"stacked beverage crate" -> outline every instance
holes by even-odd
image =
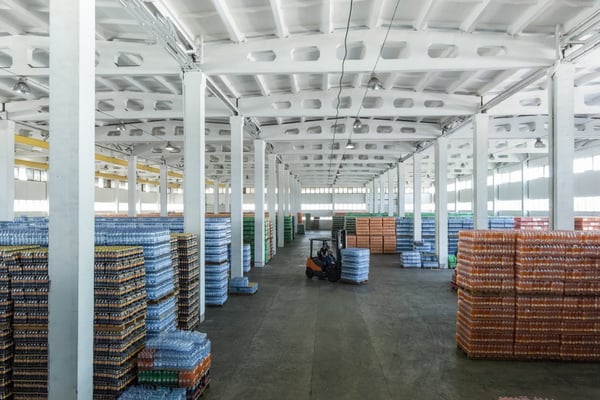
[[[398,252],[413,251],[414,235],[413,228],[414,230],[414,222],[412,218],[402,217],[396,218],[396,251]]]
[[[435,249],[435,218],[427,217],[422,219],[422,225],[421,227],[422,237],[421,237],[424,244],[428,245],[430,249]]]
[[[369,219],[369,249],[372,254],[383,254],[383,222],[381,217],[373,217]]]
[[[370,253],[369,249],[363,248],[347,248],[342,250],[342,256],[344,265],[341,274],[341,280],[356,283],[366,283],[368,280],[370,264]]]
[[[396,217],[383,217],[382,220],[383,247],[383,253],[388,254],[396,254]]]
[[[510,230],[514,229],[514,217],[501,217],[495,216],[497,217],[489,217],[488,221],[488,225],[489,229],[500,230]]]
[[[549,221],[548,217],[514,217],[514,229],[519,230],[549,230]]]
[[[175,290],[173,269],[171,259],[171,242],[170,231],[163,228],[118,228],[114,229],[104,228],[96,230],[96,244],[101,245],[109,245],[142,246],[143,250],[145,267],[146,291],[148,302],[147,306],[146,333],[148,337],[154,337],[162,332],[176,329],[177,312],[176,311],[177,301],[173,294]]]
[[[402,251],[400,258],[400,266],[406,268],[421,268],[422,263],[421,260],[421,253],[417,251]]]
[[[143,347],[146,334],[145,322],[147,305],[145,285],[145,271],[142,247],[100,246],[95,248],[94,281],[94,399],[115,399],[135,378],[135,357]]]
[[[600,217],[575,217],[575,223],[574,221],[575,230],[580,231],[596,230],[600,230]]]
[[[13,370],[13,395],[15,400],[24,399],[47,399],[48,371],[48,296],[50,283],[48,273],[48,251],[44,248],[37,248],[19,252],[18,259],[8,265],[10,278],[11,297],[13,302],[13,327],[14,347]]]
[[[0,247],[0,400],[7,399],[12,397],[12,366],[13,348],[11,324],[12,320],[12,302],[10,296],[10,281],[7,262],[5,262],[5,258],[15,257]]]
[[[159,338],[147,340],[145,349],[140,352],[137,359],[138,371],[138,383],[156,385],[160,387],[181,388],[186,395],[180,398],[188,400],[195,400],[201,397],[210,380],[211,354],[211,344],[205,333],[188,331],[174,331],[162,334]],[[146,390],[135,387],[127,391],[128,393],[142,390],[147,399],[167,399],[180,397],[156,397],[156,391],[162,391],[163,389]],[[120,399],[133,399],[137,397],[126,397]]]
[[[464,231],[460,231],[456,282],[459,288],[456,336],[457,344],[471,357],[511,358],[513,354],[513,339],[515,324],[515,310],[516,304],[514,290],[515,280],[514,276],[516,233],[512,231]]]
[[[225,218],[207,218],[205,224],[205,233],[206,237],[205,248],[205,300],[207,305],[222,305],[227,301],[228,295],[227,291],[229,274],[230,267],[228,251],[228,246],[231,242],[231,223],[229,219]]]
[[[199,250],[197,236],[193,234],[181,233],[176,235],[179,272],[179,278],[180,290],[178,300],[178,328],[184,330],[193,330],[199,323],[200,279]]]
[[[171,234],[170,241],[170,247],[171,261],[173,270],[174,280],[174,295],[177,299],[179,295],[179,261],[178,246],[178,242],[177,237],[173,234]]]

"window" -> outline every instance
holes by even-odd
[[[593,157],[584,157],[586,158],[581,158],[573,160],[573,170],[575,174],[582,173],[593,170],[594,166]]]
[[[519,170],[514,171],[510,172],[509,179],[509,181],[510,183],[519,182],[521,181],[521,171]]]

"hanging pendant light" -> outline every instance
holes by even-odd
[[[354,131],[355,130],[359,130],[361,129],[363,125],[361,121],[357,116],[353,124]]]
[[[535,142],[534,145],[535,148],[545,148],[546,146],[546,144],[538,137]]]
[[[31,94],[31,90],[28,84],[26,83],[24,78],[20,78],[17,83],[12,87],[14,91],[23,95],[27,95]]]
[[[347,149],[351,150],[355,149],[355,144],[350,140],[349,140],[345,147]]]
[[[374,74],[372,74],[367,84],[367,87],[372,90],[379,90],[383,88],[383,86],[381,82],[378,77]]]

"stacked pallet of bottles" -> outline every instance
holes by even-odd
[[[345,229],[345,215],[341,214],[334,214],[332,218],[332,237],[335,237],[336,233],[337,232],[341,230]]]
[[[345,229],[347,234],[354,235],[356,234],[356,218],[358,218],[354,215],[346,215],[345,220]]]
[[[515,341],[514,357],[528,359],[552,359],[596,361],[600,360],[600,265],[598,261],[600,254],[600,231],[579,232],[571,231],[554,231],[552,232],[523,232],[518,235],[516,253],[516,291],[517,295]]]
[[[186,396],[184,398],[188,400],[195,400],[200,397],[208,385],[210,380],[211,354],[211,344],[205,333],[188,331],[172,331],[146,342],[146,348],[140,352],[137,359],[138,371],[138,382],[142,384],[154,385],[164,387],[181,388],[185,389]],[[153,393],[149,391],[148,398],[158,398],[149,396]]]
[[[94,279],[94,399],[114,399],[136,378],[135,357],[143,347],[146,334],[145,322],[147,305],[145,285],[145,271],[142,247],[108,246],[98,246],[95,250]]]
[[[396,218],[396,252],[400,253],[407,251],[413,251],[414,235],[414,222],[412,218],[402,217]]]
[[[174,290],[174,296],[176,299],[177,305],[176,310],[177,315],[178,313],[180,284],[179,286],[179,263],[178,242],[177,237],[171,232],[170,241],[170,247],[171,261],[173,270]]]
[[[514,217],[500,217],[497,216],[493,217],[489,217],[488,221],[488,225],[489,229],[500,230],[510,230],[514,229]]]
[[[600,230],[600,217],[575,217],[574,225],[574,229],[578,231]]]
[[[515,274],[514,270],[515,260],[516,235],[514,231],[475,231],[460,231],[456,283],[459,288],[456,336],[457,344],[471,358],[511,358],[513,353],[513,339],[515,324]]]
[[[16,259],[8,265],[10,278],[11,296],[13,303],[13,330],[14,346],[13,371],[13,393],[14,399],[47,399],[48,367],[48,297],[50,283],[48,273],[48,252],[46,247],[20,251],[18,262]]]
[[[430,217],[422,218],[422,222],[421,231],[422,235],[421,236],[423,243],[432,249],[435,249],[435,218]]]
[[[116,229],[96,229],[96,244],[114,246],[124,245],[129,246],[141,246],[143,249],[146,277],[147,308],[146,333],[148,337],[154,337],[162,332],[175,329],[177,316],[176,309],[177,301],[174,295],[174,277],[171,259],[171,239],[169,231],[161,228],[120,228]]]
[[[244,244],[243,245],[243,259],[242,257],[243,263],[242,261],[243,268],[243,272],[246,273],[250,272],[251,268],[251,245],[246,243]]]
[[[382,220],[383,249],[383,254],[396,254],[396,217],[383,217]]]
[[[255,218],[254,214],[245,214],[243,220],[243,241],[249,244],[251,253],[251,260],[255,260],[255,248],[254,250],[255,242]],[[271,251],[271,232],[270,228],[271,224],[269,219],[269,215],[265,213],[264,220],[264,235],[265,246],[263,250],[264,252],[264,257],[265,261],[269,261],[272,256]]]
[[[200,278],[199,251],[197,236],[193,234],[180,233],[175,235],[177,243],[177,252],[178,256],[177,260],[179,267],[179,278],[180,290],[178,300],[178,328],[184,330],[193,330],[199,324]]]
[[[370,248],[370,223],[369,218],[356,218],[356,248]]]
[[[205,300],[207,305],[222,305],[228,300],[228,291],[227,291],[230,267],[228,246],[231,242],[231,224],[230,219],[224,218],[207,218],[205,224],[205,235],[206,239],[205,246]]]
[[[291,216],[284,216],[284,239],[285,243],[290,243],[294,238],[294,232],[293,228],[294,224],[293,217]]]
[[[514,217],[514,229],[519,230],[549,230],[549,221],[548,217]]]
[[[12,395],[12,368],[13,348],[11,324],[12,320],[12,302],[10,296],[9,273],[7,264],[4,259],[5,257],[10,258],[10,254],[0,247],[0,399],[9,399]]]
[[[368,219],[369,221],[369,247],[371,254],[383,254],[383,231],[382,218],[378,217],[373,217]]]

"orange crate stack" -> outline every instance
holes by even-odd
[[[370,252],[373,254],[382,254],[383,252],[383,237],[380,235],[371,235],[370,238]]]
[[[347,235],[346,238],[346,247],[350,248],[354,248],[357,247],[357,236],[355,235]]]
[[[596,230],[600,230],[600,217],[575,217],[575,230],[580,231]]]
[[[370,248],[370,243],[369,236],[367,235],[357,235],[356,238],[356,247],[361,248]]]
[[[386,254],[395,254],[396,252],[396,236],[394,235],[384,235],[383,238],[383,253]]]
[[[396,218],[394,217],[386,217],[382,218],[382,232],[384,236],[395,236],[396,232]]]
[[[370,228],[369,219],[367,218],[356,218],[356,223],[355,221],[356,227],[356,232],[357,236],[360,235],[369,235],[370,233]]]
[[[369,219],[369,223],[370,235],[383,235],[382,218],[377,217],[379,218],[371,218]]]

